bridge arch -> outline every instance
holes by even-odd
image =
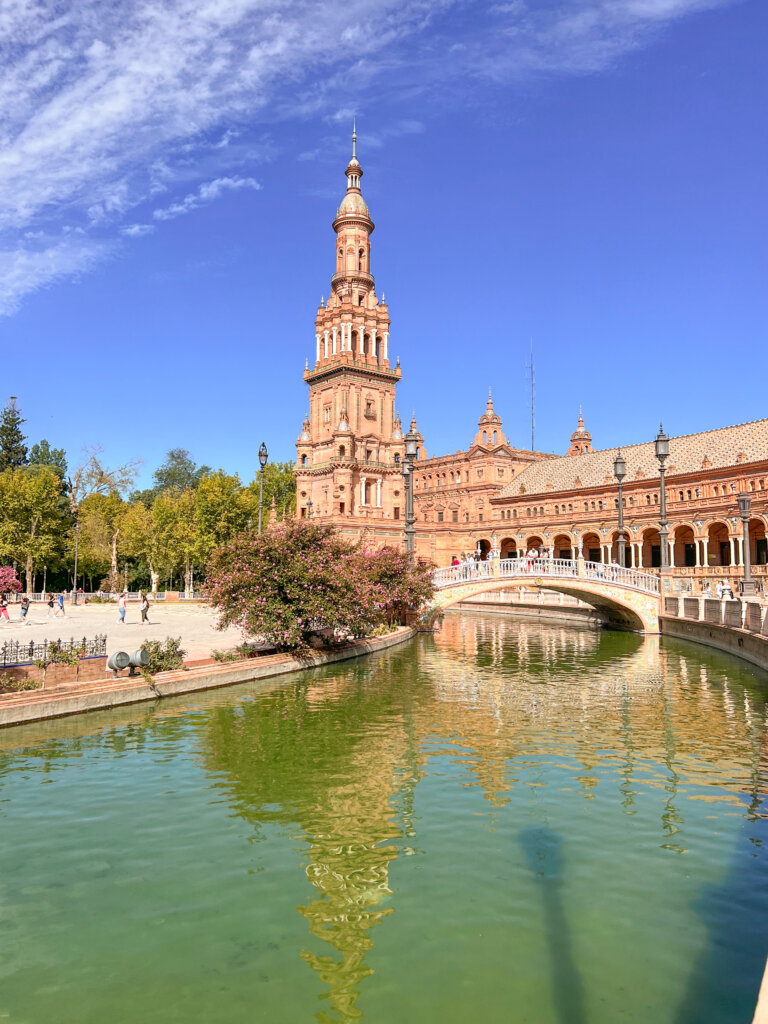
[[[642,632],[657,633],[660,602],[659,584],[657,578],[627,569],[582,560],[538,559],[534,563],[524,557],[501,562],[494,560],[482,564],[482,568],[474,571],[461,567],[437,570],[435,574],[436,592],[431,606],[425,610],[423,618],[428,624],[445,609],[483,593],[519,587],[545,589],[569,595],[584,601],[601,612],[607,623],[616,627]]]

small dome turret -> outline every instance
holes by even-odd
[[[571,436],[571,445],[567,453],[569,455],[588,453],[594,452],[591,435],[584,425],[581,406],[579,412],[578,426]]]

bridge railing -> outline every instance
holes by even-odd
[[[498,575],[494,575],[494,562],[489,560],[470,565],[463,564],[435,570],[434,582],[437,589],[459,584],[472,582],[486,578],[518,578],[526,576],[588,579],[625,586],[648,593],[659,594],[659,577],[610,564],[586,561],[581,562],[581,569],[577,560],[552,558],[532,558],[523,557],[502,559],[498,563]]]

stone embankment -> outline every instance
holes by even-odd
[[[757,601],[725,600],[686,596],[682,597],[664,597],[664,611],[660,616],[661,635],[694,641],[737,656],[768,672],[768,607]]]
[[[406,625],[385,636],[355,641],[337,650],[314,653],[305,657],[278,654],[222,664],[210,659],[198,660],[185,670],[158,673],[149,684],[142,676],[105,677],[89,682],[65,683],[49,688],[0,695],[0,726],[8,726],[168,697],[280,675],[354,658],[386,649],[410,639],[417,631]]]
[[[606,616],[593,606],[568,594],[542,589],[520,587],[483,593],[461,602],[447,611],[481,611],[485,613],[514,613],[515,618],[526,619],[549,623],[566,622],[571,625],[580,624],[598,628],[606,623]]]

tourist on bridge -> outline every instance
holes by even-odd
[[[22,596],[20,608],[20,621],[22,625],[29,625],[28,614],[31,601],[26,593]]]
[[[6,599],[4,595],[0,596],[0,618],[4,618],[6,622],[10,622],[8,611],[8,604]]]
[[[539,552],[537,548],[533,546],[527,551],[527,560],[528,558],[527,568],[531,571],[533,570],[535,561],[539,558]]]
[[[711,583],[708,581],[706,581],[702,589],[703,596],[707,598],[712,598],[712,592]]]
[[[127,596],[126,592],[122,592],[119,597],[118,602],[118,609],[119,615],[118,622],[124,624],[125,624],[125,618],[127,607]]]
[[[729,580],[725,580],[723,584],[723,591],[722,595],[724,599],[733,599],[733,593],[731,585]]]
[[[724,589],[722,581],[718,580],[716,586],[716,593],[717,599],[722,599],[723,595]]]

